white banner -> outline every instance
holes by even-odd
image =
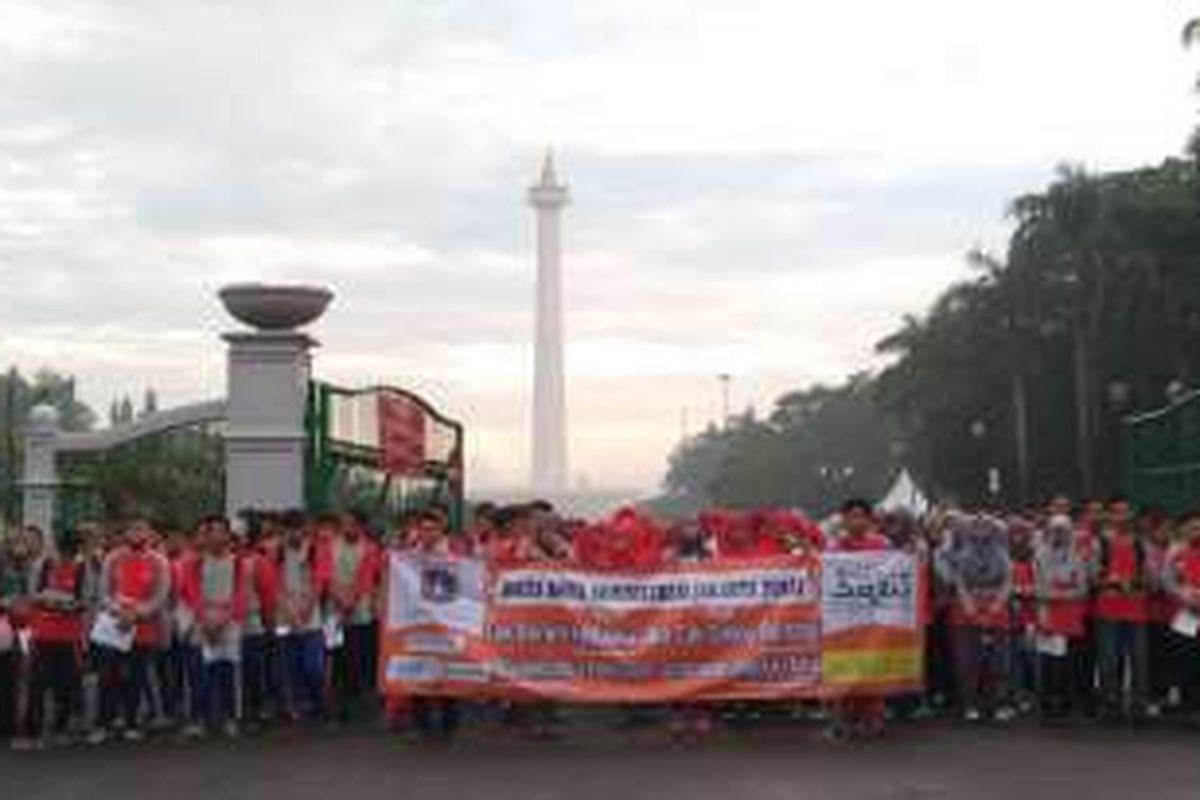
[[[406,556],[390,558],[387,621],[389,628],[409,628],[430,625],[442,626],[449,631],[476,636],[482,635],[486,615],[484,566],[481,562],[469,559],[451,559]]]
[[[873,626],[916,628],[916,592],[917,586],[916,559],[903,552],[863,553],[827,553],[823,557],[822,627],[826,635],[851,629]]]

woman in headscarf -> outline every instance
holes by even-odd
[[[998,721],[1007,721],[1014,715],[1007,698],[1009,655],[1009,605],[1011,593],[1010,561],[1006,529],[1000,521],[985,515],[958,515],[948,519],[948,546],[941,556],[941,570],[944,578],[954,593],[949,617],[958,686],[965,719],[978,722],[986,711],[992,712]]]

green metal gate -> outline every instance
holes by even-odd
[[[390,386],[349,389],[313,380],[308,394],[305,490],[309,511],[359,510],[365,512],[377,526],[386,529],[404,512],[437,505],[447,510],[452,529],[460,530],[463,518],[463,425],[439,412],[427,400],[411,392]],[[400,401],[420,411],[424,421],[420,462],[402,471],[385,467],[378,415],[380,398]]]
[[[1125,490],[1130,499],[1143,508],[1154,507],[1175,515],[1200,506],[1200,390],[1184,396],[1165,408],[1127,418],[1123,421],[1123,453]]]

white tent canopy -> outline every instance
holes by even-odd
[[[881,510],[887,511],[902,507],[908,509],[917,514],[926,514],[929,510],[930,504],[927,498],[916,484],[911,475],[906,469],[902,469],[897,475],[883,499],[879,501],[878,506]]]

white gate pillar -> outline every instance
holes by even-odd
[[[23,473],[21,482],[22,498],[22,521],[25,526],[35,526],[43,531],[48,546],[53,547],[54,539],[54,525],[58,491],[60,486],[56,460],[60,430],[60,416],[58,410],[49,405],[37,405],[31,410],[24,434]]]
[[[229,313],[257,330],[225,334],[228,345],[225,449],[226,461],[226,514],[235,521],[243,510],[281,510],[304,507],[305,421],[308,388],[311,375],[311,350],[319,344],[306,334],[295,329],[321,316],[333,294],[318,287],[243,285],[224,288],[220,295]]]

